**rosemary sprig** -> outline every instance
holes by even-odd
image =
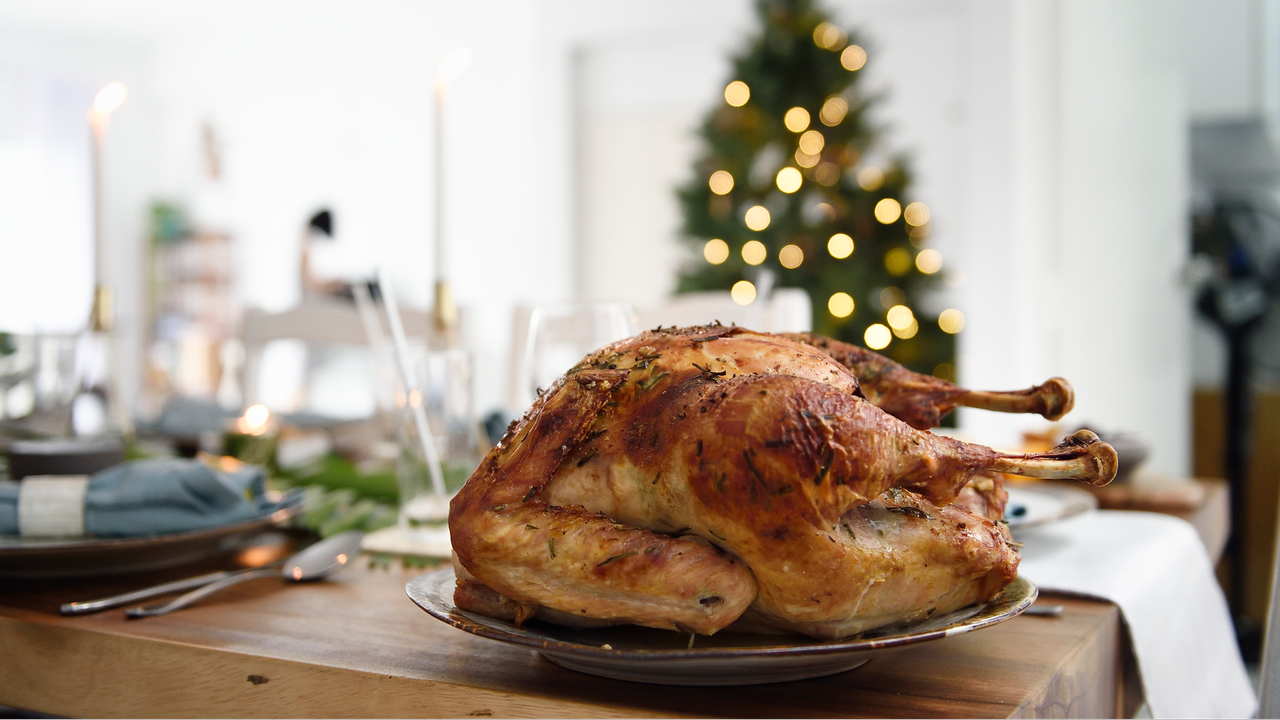
[[[633,551],[610,557],[603,561],[598,563],[597,567],[601,567],[617,560],[636,555],[639,553]]]

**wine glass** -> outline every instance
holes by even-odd
[[[611,343],[634,335],[637,331],[637,318],[631,306],[621,303],[579,303],[536,306],[531,312],[524,361],[524,388],[528,389],[527,403],[547,388],[589,353]]]

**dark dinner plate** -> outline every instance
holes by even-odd
[[[137,538],[102,539],[86,538],[52,539],[0,536],[0,578],[41,578],[101,576],[154,570],[181,565],[235,548],[242,539],[290,518],[302,508],[299,498],[270,514],[242,522],[206,529]]]

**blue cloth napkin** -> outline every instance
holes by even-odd
[[[267,515],[281,506],[265,499],[265,474],[261,467],[246,465],[233,472],[221,472],[195,460],[163,458],[130,461],[99,472],[90,477],[86,492],[84,526],[86,535],[102,538],[140,537],[202,529],[240,522]],[[0,482],[0,535],[17,535],[19,531],[17,508],[21,482]]]

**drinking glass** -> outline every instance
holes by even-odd
[[[464,349],[429,350],[422,344],[409,344],[409,362],[417,387],[406,394],[400,385],[395,396],[398,419],[398,443],[397,478],[401,495],[400,524],[406,535],[412,536],[443,527],[447,521],[447,509],[433,488],[428,460],[413,417],[415,405],[425,409],[428,427],[438,455],[448,497],[457,492],[475,469],[488,449],[487,438],[474,410],[472,364],[470,354]]]
[[[637,319],[630,305],[619,303],[584,303],[536,306],[531,313],[524,360],[525,386],[530,392],[526,399],[529,403],[542,390],[546,389],[588,354],[610,343],[627,338],[637,333]]]

